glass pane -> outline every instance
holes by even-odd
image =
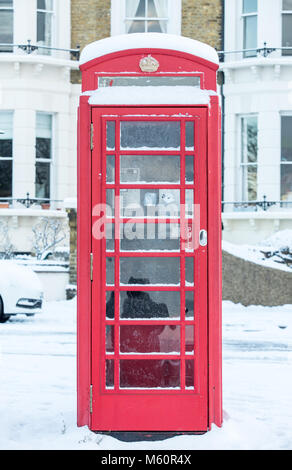
[[[194,285],[194,261],[193,257],[186,257],[185,260],[185,279],[186,285]]]
[[[52,11],[53,9],[53,0],[37,0],[37,9],[47,10]]]
[[[292,164],[282,164],[281,167],[281,200],[286,201],[292,201]]]
[[[124,183],[133,182],[146,183],[180,183],[180,156],[171,156],[167,155],[163,156],[145,155],[130,156],[122,155],[121,158],[121,182]]]
[[[141,285],[145,284],[156,285],[180,285],[180,258],[173,257],[169,258],[165,257],[130,258],[122,257],[120,260],[120,283],[123,285],[134,285],[136,284]]]
[[[147,149],[157,150],[164,149],[180,149],[180,122],[172,122],[168,121],[164,122],[142,121],[139,122],[135,121],[123,121],[121,124],[121,149],[138,149],[142,150]]]
[[[258,139],[258,128],[257,117],[252,117],[248,117],[242,118],[242,163],[257,163]]]
[[[180,191],[178,190],[148,188],[150,189],[121,189],[120,194],[121,197],[120,202],[121,216],[126,217],[178,217],[180,213]]]
[[[122,251],[180,251],[180,228],[179,224],[166,224],[162,223],[156,224],[152,223],[146,224],[139,224],[128,222],[128,223],[121,225],[121,239],[120,246]]]
[[[125,22],[126,26],[126,31],[128,34],[137,33],[142,33],[146,32],[146,22],[144,21],[127,21]]]
[[[286,15],[288,14],[282,16],[282,47],[292,47],[292,14]],[[292,55],[292,49],[284,50],[282,51],[282,55]]]
[[[146,22],[147,28],[147,32],[151,32],[164,33],[167,31],[167,22],[165,21],[158,21],[152,20]]]
[[[150,291],[146,292],[140,291],[122,291],[120,294],[120,304],[121,318],[124,319],[161,319],[165,318],[180,319],[180,292],[170,291]]]
[[[180,353],[180,326],[168,325],[149,325],[145,326],[135,325],[120,326],[120,353],[138,353],[142,354],[149,353]]]
[[[150,18],[154,18],[158,17],[161,18],[166,18],[168,15],[167,6],[168,0],[148,0],[148,17]]]
[[[193,184],[194,182],[194,157],[192,156],[187,156],[185,157],[186,173],[186,183],[189,184]]]
[[[258,7],[257,2],[257,0],[243,0],[243,13],[250,13],[257,12]]]
[[[126,0],[126,17],[130,18],[139,17],[145,17],[146,15],[146,0]]]
[[[194,360],[186,360],[185,380],[185,384],[186,388],[191,389],[195,388],[194,387]]]
[[[106,388],[112,389],[113,387],[114,389],[114,360],[106,360]]]
[[[194,150],[194,122],[186,122],[186,140],[185,147],[186,145],[186,150]]]
[[[52,136],[52,116],[51,114],[41,113],[36,113],[36,136],[40,138],[51,138]]]
[[[109,319],[114,319],[115,317],[115,299],[114,292],[112,291],[107,291],[106,294],[106,318]]]
[[[282,116],[281,121],[281,160],[283,161],[292,162],[292,116]]]
[[[115,182],[115,156],[113,155],[109,155],[107,156],[106,173],[106,182],[114,184]]]
[[[192,291],[185,291],[185,317],[190,320],[193,319],[194,319],[194,292]]]
[[[283,0],[283,10],[287,10],[292,11],[292,0]]]
[[[180,388],[180,360],[120,360],[120,388]]]
[[[129,86],[179,86],[200,87],[200,77],[196,76],[185,76],[181,77],[175,76],[164,77],[156,76],[135,76],[131,77],[119,76],[115,77],[113,76],[109,76],[105,77],[103,76],[98,78],[98,87]]]
[[[257,47],[257,16],[249,16],[244,18],[244,41],[243,48],[246,49],[256,49]],[[244,57],[255,57],[257,54],[256,50],[251,50],[253,51],[248,51],[244,53]]]
[[[106,192],[106,205],[107,205],[106,209],[106,213],[107,217],[114,217],[115,199],[115,190],[113,189],[107,189]]]
[[[0,44],[13,44],[13,11],[0,10]],[[12,48],[1,46],[0,49],[1,52],[11,52]]]
[[[51,159],[51,139],[49,138],[38,138],[37,136],[36,141],[36,158],[42,158]]]
[[[106,125],[106,146],[108,150],[114,150],[115,148],[115,131],[116,125],[115,121],[108,121]]]
[[[112,325],[106,325],[106,353],[114,353],[114,326]]]
[[[50,197],[50,163],[42,162],[38,162],[37,160],[36,165],[36,184],[35,189],[36,197],[38,198],[42,198],[49,199]]]
[[[9,8],[11,7],[12,9],[13,5],[13,0],[0,0],[0,9],[1,7],[4,8]]]
[[[0,196],[1,198],[8,197],[12,197],[12,160],[0,160]]]
[[[37,14],[37,44],[49,47],[53,46],[52,45],[52,13],[40,12],[40,10]],[[51,52],[50,50],[42,49],[38,50],[42,54],[50,54]]]
[[[115,258],[107,257],[106,258],[106,285],[114,285],[115,279]]]
[[[243,167],[243,200],[246,201],[253,201],[257,200],[257,166],[255,165],[247,165]]]
[[[191,354],[195,353],[194,352],[194,326],[192,325],[187,325],[185,328],[185,352]]]
[[[0,134],[0,141],[3,140],[12,140],[13,134],[13,112],[4,112],[0,111],[0,128],[4,133],[5,134]]]
[[[185,203],[185,213],[186,217],[193,217],[194,213],[194,191],[192,190],[186,190]]]
[[[106,223],[106,251],[114,251],[115,249],[115,224],[113,223]]]
[[[12,143],[12,139],[1,139],[2,136],[3,138],[3,135],[0,135],[0,154],[0,158],[12,158],[12,150],[13,146]]]

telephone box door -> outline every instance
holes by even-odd
[[[92,111],[93,135],[92,168],[92,242],[93,264],[92,287],[92,400],[91,429],[105,431],[206,431],[208,426],[207,342],[207,246],[205,237],[200,240],[200,231],[207,230],[207,171],[206,167],[207,107],[119,108],[94,107]]]

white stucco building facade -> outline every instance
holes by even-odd
[[[221,65],[225,81],[223,88],[224,104],[224,199],[226,203],[236,202],[239,204],[224,204],[224,227],[223,238],[236,243],[257,243],[277,230],[292,229],[292,204],[286,204],[292,201],[292,0],[225,0],[225,49],[224,61]],[[263,201],[264,197],[271,202],[279,202],[272,205],[265,211],[258,205],[254,205],[251,201]],[[246,202],[250,204],[240,204]]]
[[[50,217],[61,216],[62,202],[65,198],[76,197],[76,149],[77,105],[80,86],[70,84],[70,71],[78,68],[78,63],[69,51],[53,50],[48,48],[71,49],[70,0],[2,0],[0,4],[0,128],[2,132],[0,136],[0,216],[1,221],[11,219],[14,228],[13,239],[18,251],[30,251],[29,242],[22,229],[31,225],[34,220],[41,201],[25,212],[19,199],[25,199],[28,192],[30,199],[51,200],[50,210],[39,213]],[[29,53],[18,46],[27,44],[28,39],[40,48]],[[9,204],[9,210],[5,207]]]

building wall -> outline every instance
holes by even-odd
[[[221,50],[222,40],[222,0],[182,0],[182,23],[181,34],[184,36],[201,41],[210,45],[218,50]]]
[[[257,200],[261,201],[265,195],[268,201],[280,201],[281,197],[281,115],[286,114],[292,115],[292,95],[291,90],[292,56],[283,56],[279,49],[264,57],[260,54],[254,57],[244,58],[242,53],[225,55],[225,60],[220,69],[224,72],[225,80],[223,91],[225,99],[224,142],[224,198],[226,202],[242,201],[241,136],[240,120],[242,116],[249,115],[257,116],[258,121],[257,150]],[[244,208],[244,212],[240,215],[238,206],[235,213],[233,205],[225,205],[227,229],[223,233],[224,238],[234,243],[255,243],[265,238],[278,230],[292,228],[292,205],[282,208],[273,205],[265,214],[259,207],[257,212],[251,212],[251,208]],[[282,39],[282,0],[258,0],[258,13],[257,47],[262,48],[266,42],[267,46],[273,48],[281,47]],[[225,51],[243,50],[243,32],[242,3],[231,0],[225,0],[225,34]]]
[[[111,0],[71,0],[71,40],[72,48],[74,48],[78,45],[82,49],[89,43],[110,36],[111,32]],[[81,83],[81,75],[79,71],[73,71],[71,77],[73,83]]]

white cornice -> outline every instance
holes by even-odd
[[[61,67],[59,68],[65,67],[74,70],[79,70],[79,61],[62,59],[49,56],[45,56],[32,54],[28,55],[18,54],[8,54],[2,53],[4,54],[0,54],[0,64],[10,63],[15,64],[15,63],[22,64],[30,64],[34,66],[44,66]]]

